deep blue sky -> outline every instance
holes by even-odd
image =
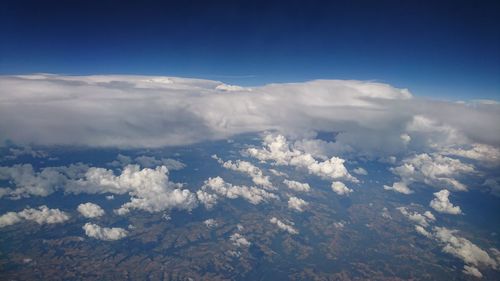
[[[453,99],[500,98],[500,1],[237,1],[89,1],[41,1],[6,0],[0,2],[0,74],[13,74],[43,72],[73,74],[102,74],[106,73],[151,74],[208,78],[241,85],[258,85],[271,82],[294,82],[320,78],[376,80],[408,88],[416,95]]]

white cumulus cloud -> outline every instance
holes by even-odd
[[[102,227],[96,224],[91,223],[87,223],[82,227],[85,232],[86,235],[93,238],[106,241],[112,241],[121,239],[127,236],[128,235],[128,231],[122,228],[114,227],[112,228]]]
[[[99,217],[105,214],[105,212],[99,205],[89,202],[81,204],[77,207],[77,211],[83,216],[87,218],[94,218]]]
[[[254,184],[261,186],[267,189],[274,189],[269,179],[269,176],[265,176],[260,168],[257,167],[251,163],[246,161],[241,160],[237,160],[234,162],[230,160],[225,162],[216,155],[212,155],[212,158],[216,159],[224,168],[240,172],[246,174],[251,177]]]
[[[294,228],[292,224],[288,224],[283,222],[275,217],[272,217],[270,220],[271,223],[276,225],[276,226],[282,230],[287,232],[293,235],[300,233]]]
[[[130,196],[130,201],[122,205],[116,212],[119,214],[125,214],[134,209],[150,212],[159,212],[170,209],[180,209],[191,210],[197,206],[197,202],[195,194],[186,189],[182,189],[182,185],[170,182],[168,178],[168,169],[164,166],[159,166],[154,169],[146,168],[142,169],[137,165],[127,165],[118,176],[114,175],[113,171],[101,168],[90,168],[85,174],[84,178],[72,182],[66,186],[66,190],[75,193],[103,193],[124,194],[128,193]]]
[[[283,182],[287,187],[293,190],[301,192],[309,192],[311,188],[309,184],[307,183],[303,183],[291,180],[289,180],[285,179]]]
[[[202,222],[207,226],[205,227],[211,228],[216,227],[218,224],[216,220],[214,219],[207,219]]]
[[[475,267],[474,266],[464,265],[463,273],[464,271],[464,273],[478,278],[482,278],[483,276],[481,272]]]
[[[334,192],[339,195],[347,195],[352,192],[353,192],[353,190],[349,188],[342,182],[338,181],[334,181],[333,183],[332,181],[331,187]]]
[[[33,221],[39,224],[51,224],[62,223],[69,220],[70,216],[66,213],[58,209],[51,209],[44,205],[37,208],[27,208],[19,212],[9,212],[1,216],[0,217],[0,227],[3,227],[18,223],[24,220]]]
[[[289,198],[288,203],[288,208],[292,209],[299,212],[303,212],[305,207],[306,207],[310,204],[309,203],[302,199],[295,197],[294,198],[293,196]]]
[[[142,155],[144,156],[139,156],[134,159],[136,163],[137,163],[143,167],[148,168],[153,168],[157,166],[163,166],[167,167],[168,170],[180,170],[186,167],[187,166],[183,163],[177,160],[169,158],[164,158],[158,159],[153,156],[146,156]]]
[[[391,190],[399,193],[406,194],[412,194],[413,192],[407,185],[405,182],[394,182],[392,186],[384,185],[384,189],[387,190]]]
[[[359,175],[364,175],[364,176],[368,175],[368,173],[364,168],[360,167],[356,168],[352,171],[356,174]]]
[[[444,227],[434,227],[435,235],[436,239],[443,244],[443,252],[451,254],[463,260],[467,265],[476,267],[480,265],[489,266],[493,268],[497,268],[497,262],[490,257],[488,253],[474,244],[470,241],[462,237],[456,235],[457,231],[448,229]]]
[[[408,210],[408,208],[404,207],[400,207],[398,208],[397,208],[402,214],[410,220],[424,227],[428,227],[430,222],[432,222],[436,220],[434,216],[431,212],[427,211],[423,214],[422,214]]]
[[[349,173],[344,165],[345,160],[334,156],[327,160],[321,162],[314,159],[312,155],[296,149],[290,149],[290,146],[286,138],[282,135],[276,135],[269,134],[264,137],[264,147],[260,148],[248,148],[245,153],[262,161],[272,161],[277,165],[288,165],[306,169],[311,174],[327,179],[345,179],[355,182],[359,181]]]
[[[459,160],[437,154],[428,154],[424,153],[409,157],[403,160],[403,164],[390,170],[395,174],[398,175],[401,179],[400,183],[389,186],[385,186],[385,189],[392,190],[407,194],[411,193],[408,185],[414,182],[420,182],[436,188],[449,188],[455,190],[463,191],[467,190],[467,187],[455,178],[461,175],[473,173],[475,171],[472,165],[464,163]]]
[[[441,190],[441,191],[434,193],[435,198],[430,202],[430,207],[431,207],[438,212],[443,213],[455,215],[463,213],[462,212],[459,206],[455,206],[449,201],[449,197],[450,193],[448,190]]]
[[[244,236],[239,233],[235,233],[230,236],[230,240],[233,244],[234,245],[238,247],[247,247],[251,245],[251,241],[250,243]]]
[[[245,186],[241,186],[233,185],[224,181],[221,177],[216,177],[214,178],[210,178],[206,180],[200,191],[204,191],[197,195],[200,198],[209,198],[206,193],[214,193],[220,196],[226,197],[231,199],[235,199],[240,197],[255,205],[273,199],[278,199],[279,197],[274,194],[253,186],[251,187]],[[202,199],[206,201],[212,201],[209,199]]]

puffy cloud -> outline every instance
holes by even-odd
[[[469,147],[459,148],[449,148],[442,151],[443,154],[447,155],[451,155],[458,156],[475,160],[487,166],[496,166],[500,165],[500,149],[494,146],[476,143],[472,143]]]
[[[303,183],[291,180],[289,180],[285,179],[283,182],[287,187],[293,190],[301,192],[309,192],[310,190],[310,185],[307,183]]]
[[[467,190],[466,186],[454,178],[462,174],[474,173],[474,168],[472,165],[463,163],[460,160],[451,158],[437,154],[427,154],[423,153],[404,159],[402,165],[391,169],[394,174],[398,175],[401,179],[400,183],[389,186],[385,186],[385,189],[392,190],[407,194],[411,193],[407,185],[417,181],[437,188],[449,188],[462,191]]]
[[[16,213],[17,212],[9,212],[1,216],[0,217],[0,227],[3,227],[17,223],[23,221],[21,220],[33,221],[39,224],[51,224],[62,223],[69,220],[70,216],[66,213],[58,209],[49,209],[47,206],[43,205],[36,209],[32,208],[28,208]]]
[[[408,134],[404,133],[406,134],[402,134],[401,133],[400,138],[403,142],[405,145],[409,143],[411,141],[411,137]]]
[[[217,226],[218,225],[216,220],[214,219],[208,219],[202,222],[209,228],[212,228]]]
[[[115,160],[107,164],[114,167],[124,167],[132,163],[133,162],[131,157],[122,154],[118,154],[116,160]]]
[[[33,158],[45,158],[49,156],[47,152],[40,150],[36,150],[29,146],[24,146],[22,147],[12,147],[8,149],[8,151],[9,155],[4,156],[5,159],[7,159],[11,160],[16,159],[19,157],[27,155]]]
[[[431,207],[438,212],[443,213],[456,215],[462,213],[460,208],[459,206],[455,206],[449,201],[449,197],[450,193],[448,190],[441,190],[441,191],[434,193],[433,193],[435,197],[430,203],[430,207]]]
[[[421,226],[425,227],[429,226],[429,222],[432,222],[436,220],[434,216],[431,212],[427,211],[423,214],[416,212],[409,211],[406,207],[401,207],[397,208],[402,214],[410,220],[420,225]]]
[[[231,92],[232,91],[251,91],[251,89],[249,88],[245,88],[240,86],[234,85],[224,84],[224,83],[215,87],[216,90],[227,91]]]
[[[3,227],[15,224],[21,221],[22,220],[18,213],[14,212],[8,212],[0,216],[0,227]]]
[[[186,167],[187,166],[183,163],[177,160],[169,158],[164,158],[158,159],[154,157],[150,156],[140,156],[135,158],[135,162],[142,166],[142,167],[151,168],[158,166],[163,166],[167,167],[168,170],[180,170]]]
[[[482,185],[488,188],[493,195],[500,197],[500,178],[487,178]]]
[[[122,228],[114,227],[112,228],[102,227],[96,224],[91,223],[87,223],[82,227],[88,237],[90,237],[101,240],[108,241],[112,241],[121,239],[127,236],[128,235],[128,231]]]
[[[169,158],[164,158],[158,159],[153,156],[147,156],[145,155],[139,156],[134,159],[128,156],[122,154],[118,154],[116,160],[113,161],[107,164],[114,167],[124,167],[131,164],[136,163],[145,168],[153,168],[157,166],[165,166],[169,170],[180,170],[186,167],[185,164],[177,160]]]
[[[43,205],[37,208],[39,209],[27,208],[17,214],[21,217],[26,220],[33,221],[37,222],[39,224],[50,224],[61,223],[69,220],[69,215],[64,212],[57,209],[49,209],[47,206]]]
[[[226,197],[231,199],[235,199],[240,197],[246,200],[252,204],[259,204],[263,202],[267,201],[271,199],[280,199],[277,195],[256,187],[239,186],[233,185],[224,181],[221,177],[216,177],[207,179],[202,187],[203,194],[202,197],[205,197],[206,192],[211,191],[221,196]]]
[[[247,247],[251,245],[251,243],[242,235],[238,233],[235,233],[230,236],[230,240],[233,244],[234,245],[238,247]]]
[[[425,228],[420,225],[415,225],[415,229],[417,232],[418,233],[428,238],[432,238],[433,237],[431,233],[426,230]]]
[[[364,176],[368,175],[368,173],[364,168],[360,167],[356,168],[353,171],[354,173],[358,175],[362,175]]]
[[[331,186],[332,190],[339,195],[347,195],[352,192],[353,192],[353,190],[347,187],[343,182],[335,181],[331,183]]]
[[[388,219],[392,219],[392,217],[387,208],[385,207],[382,209],[381,216],[384,218]]]
[[[436,219],[434,215],[433,216],[432,212],[428,211],[425,211],[424,214],[425,217],[431,221],[435,221]]]
[[[99,205],[89,202],[87,203],[81,204],[77,207],[77,211],[83,216],[87,218],[94,218],[99,217],[105,214],[105,212]]]
[[[196,193],[197,199],[204,205],[206,209],[210,209],[214,207],[217,204],[218,196],[215,194],[210,193],[203,190],[198,190]]]
[[[276,176],[283,177],[287,177],[289,176],[285,173],[272,168],[268,170],[270,171],[270,172]]]
[[[290,197],[288,201],[288,208],[295,210],[299,212],[303,212],[305,207],[306,207],[310,204],[309,203],[302,199],[295,197]]]
[[[42,169],[40,172],[35,172],[31,164],[24,164],[22,165],[15,165],[11,167],[0,167],[0,179],[11,181],[16,187],[14,190],[4,190],[4,194],[9,196],[14,199],[22,197],[27,197],[31,195],[40,196],[47,196],[55,192],[57,186],[64,185],[68,178],[56,169],[51,167]]]
[[[483,276],[481,272],[475,267],[474,266],[464,265],[463,273],[479,278],[482,278]]]
[[[489,266],[493,268],[497,268],[497,262],[489,256],[489,254],[468,240],[462,237],[456,235],[457,230],[451,230],[444,227],[434,227],[435,236],[438,241],[444,244],[443,251],[444,252],[451,254],[463,260],[467,265],[476,267],[480,265]]]
[[[466,137],[456,128],[429,116],[425,116],[421,114],[418,114],[412,117],[411,121],[407,123],[406,129],[413,137],[413,139],[410,135],[406,134],[409,138],[409,140],[414,140],[421,145],[419,148],[429,147],[440,150],[454,144],[462,144],[467,143]],[[404,143],[403,137],[402,138]]]
[[[298,232],[293,226],[292,227],[293,223],[289,224],[287,224],[283,222],[275,217],[272,217],[270,220],[271,223],[276,225],[279,228],[293,235],[298,234]]]
[[[269,134],[264,137],[264,148],[250,148],[246,150],[247,154],[262,161],[272,161],[278,165],[288,165],[306,169],[311,174],[327,179],[345,179],[355,182],[359,181],[349,173],[344,165],[345,160],[337,157],[331,157],[330,159],[320,162],[314,159],[312,155],[308,153],[305,153],[297,149],[290,149],[290,146],[286,139],[283,135],[273,135]]]
[[[405,182],[394,182],[392,186],[384,185],[384,189],[387,190],[391,190],[399,193],[406,194],[412,194],[413,192],[407,185]]]
[[[344,228],[346,223],[341,221],[342,222],[334,222],[333,224],[335,228],[342,229]]]
[[[416,212],[409,211],[404,206],[397,209],[404,215],[412,221],[416,222],[415,229],[418,233],[430,239],[434,239],[443,245],[443,251],[463,260],[466,265],[464,267],[464,273],[478,277],[483,276],[476,267],[479,266],[488,266],[497,269],[499,262],[491,257],[488,253],[477,246],[470,241],[462,237],[456,235],[457,230],[451,230],[447,228],[436,226],[432,228],[432,232],[427,231],[425,227],[429,226],[429,222],[436,220],[433,214],[427,211],[422,215]],[[491,251],[495,256],[498,251],[492,247]]]
[[[164,166],[155,167],[155,169],[145,168],[141,170],[138,165],[128,165],[122,171],[120,175],[115,176],[112,170],[90,167],[83,178],[69,183],[66,187],[66,191],[76,193],[103,193],[124,194],[128,193],[131,196],[130,201],[122,205],[116,212],[119,214],[125,214],[134,209],[150,212],[159,212],[173,208],[180,209],[191,210],[197,206],[197,202],[195,194],[186,189],[181,189],[183,185],[170,182],[168,178],[168,169]]]
[[[76,179],[83,177],[89,168],[87,165],[78,163],[67,166],[55,167],[48,167],[42,168],[39,172],[35,172],[31,164],[17,164],[10,167],[0,167],[0,179],[9,180],[15,187],[14,189],[8,188],[0,188],[0,197],[5,196],[11,199],[18,199],[22,197],[39,196],[47,196],[53,193],[59,189],[65,189],[68,183]]]
[[[212,158],[216,159],[224,168],[244,173],[251,177],[254,184],[259,185],[267,189],[274,189],[270,181],[268,176],[264,176],[262,170],[251,163],[246,161],[238,160],[234,162],[230,160],[225,162],[221,159],[216,156],[218,155],[212,155]]]

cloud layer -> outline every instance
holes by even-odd
[[[500,144],[500,135],[496,129],[500,119],[500,108],[499,104],[439,102],[415,98],[405,89],[398,89],[386,84],[349,80],[320,80],[303,83],[275,84],[252,88],[228,87],[217,81],[168,77],[136,76],[68,76],[39,74],[33,75],[0,77],[0,129],[2,139],[27,144],[139,147],[155,147],[193,143],[209,139],[221,138],[240,133],[268,130],[279,130],[290,136],[306,136],[315,131],[331,131],[340,132],[335,143],[323,143],[323,147],[337,153],[354,153],[368,155],[389,155],[412,149],[450,145],[475,144],[492,145],[497,148]],[[478,158],[476,152],[463,154]]]

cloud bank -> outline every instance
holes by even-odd
[[[399,89],[382,83],[347,80],[319,80],[302,83],[272,84],[251,89],[233,86],[229,87],[217,81],[168,77],[107,75],[103,76],[68,76],[44,74],[18,76],[0,76],[0,141],[10,140],[22,144],[57,145],[77,145],[101,147],[159,147],[171,145],[184,145],[210,139],[218,139],[241,133],[269,130],[278,130],[291,137],[309,136],[316,131],[330,131],[339,132],[334,143],[324,142],[317,147],[336,153],[354,153],[364,155],[393,155],[412,149],[423,150],[447,146],[462,150],[462,145],[488,145],[497,150],[500,144],[500,134],[496,129],[500,119],[500,105],[492,103],[460,103],[426,100],[413,97],[407,89]],[[461,155],[481,159],[481,148]]]

